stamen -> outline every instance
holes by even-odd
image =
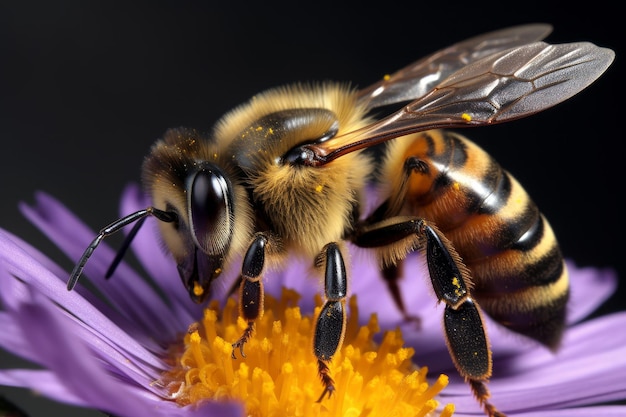
[[[299,294],[290,290],[283,290],[281,298],[275,299],[267,293],[265,297],[265,314],[255,322],[254,331],[246,345],[246,357],[231,358],[232,341],[236,341],[248,324],[239,318],[235,299],[229,299],[220,311],[218,303],[212,303],[207,309],[201,322],[191,326],[178,349],[174,349],[174,366],[163,374],[159,382],[166,390],[171,400],[183,406],[206,400],[240,400],[245,406],[247,416],[294,415],[306,417],[322,416],[368,416],[391,415],[434,416],[450,417],[454,411],[452,403],[442,407],[435,398],[448,384],[448,376],[440,375],[431,386],[426,377],[428,369],[415,366],[411,360],[415,350],[403,346],[404,342],[400,329],[386,332],[378,345],[374,340],[380,329],[375,314],[364,327],[358,325],[358,307],[354,296],[349,299],[350,313],[343,347],[328,364],[329,375],[334,381],[335,393],[329,398],[328,394],[317,403],[323,390],[319,377],[318,362],[311,347],[315,313],[319,314],[322,299],[316,297],[317,307],[313,315],[302,315],[298,306]]]

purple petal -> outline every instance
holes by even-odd
[[[614,293],[617,287],[617,278],[615,272],[610,269],[583,268],[577,267],[572,261],[566,262],[570,272],[571,289],[570,304],[568,319],[569,324],[575,323],[590,315],[595,310]]]
[[[0,333],[0,347],[14,354],[30,361],[34,363],[38,363],[39,354],[36,349],[33,349],[32,346],[25,342],[23,335],[22,329],[18,326],[13,317],[4,312],[0,312],[0,329],[3,329]],[[0,276],[0,282],[4,281],[4,278]]]
[[[614,331],[622,328],[626,325],[626,312],[619,312],[594,319],[590,321],[581,323],[568,329],[565,334],[561,350],[555,355],[543,348],[532,349],[517,355],[516,360],[524,367],[541,368],[546,365],[592,357],[597,354],[614,350],[621,350],[626,354],[626,332]],[[623,365],[626,370],[626,355],[622,355],[609,362],[615,366]]]
[[[91,407],[121,416],[133,416],[144,415],[148,409],[152,416],[190,415],[198,412],[191,408],[182,408],[171,402],[149,393],[146,389],[148,381],[141,385],[126,383],[115,376],[99,360],[94,360],[93,353],[73,334],[70,318],[57,315],[57,309],[44,297],[36,293],[32,295],[36,302],[25,307],[17,319],[20,325],[29,330],[25,335],[27,340],[34,346],[51,346],[44,358],[43,364],[52,372],[63,377],[60,383],[66,387],[68,391],[74,394],[73,400],[79,398]],[[225,412],[229,415],[242,416],[241,406],[236,404],[227,404],[207,403],[202,408],[203,415],[210,415],[214,412]],[[63,398],[66,402],[72,398]]]
[[[626,406],[597,406],[595,407],[589,407],[573,408],[550,410],[540,410],[525,412],[509,414],[508,417],[622,417],[626,416]],[[454,414],[455,417],[476,417],[485,416],[484,412],[477,409],[475,412],[457,411]]]
[[[163,364],[105,317],[77,293],[68,293],[63,282],[21,248],[5,232],[0,232],[0,253],[2,257],[2,265],[0,269],[3,303],[8,310],[0,314],[0,323],[4,324],[0,344],[10,350],[49,368],[51,372],[41,371],[0,371],[0,383],[33,388],[59,401],[111,411],[118,415],[139,416],[147,410],[155,410],[151,415],[175,416],[204,415],[242,415],[241,405],[208,403],[194,408],[182,408],[153,394],[158,390],[150,384],[158,375],[153,371],[157,367],[162,368]],[[54,305],[48,299],[56,300]],[[63,375],[59,380],[55,375]],[[42,345],[51,348],[41,349]],[[149,395],[149,390],[156,391]],[[29,378],[42,377],[36,380]],[[12,277],[19,276],[19,280]]]
[[[31,389],[53,400],[82,407],[93,408],[93,404],[88,403],[68,390],[57,374],[44,370],[27,370],[17,369],[15,370],[0,370],[0,385]],[[207,402],[194,406],[180,407],[171,401],[155,400],[146,397],[143,401],[145,407],[140,414],[120,413],[118,417],[134,417],[146,415],[146,413],[152,417],[209,417],[213,416],[220,417],[240,417],[244,416],[242,404],[234,402]],[[112,402],[118,401],[115,397]]]
[[[74,337],[69,319],[56,314],[56,308],[44,297],[34,292],[33,297],[37,302],[23,307],[20,315],[15,318],[25,330],[25,338],[32,346],[49,346],[45,354],[41,356],[42,364],[55,373],[63,376],[63,384],[73,393],[98,409],[110,411],[117,414],[122,411],[133,414],[139,415],[146,406],[143,394],[139,394],[143,389],[123,384],[99,366],[99,362],[94,360],[93,355],[79,339]],[[116,398],[115,403],[110,402],[109,398]]]
[[[605,336],[615,329],[623,328],[626,323],[626,312],[603,317],[579,325],[569,330],[564,341],[562,351],[555,355],[540,349],[533,349],[510,359],[511,363],[494,363],[496,375],[491,381],[490,386],[494,403],[505,412],[526,411],[533,409],[545,409],[569,407],[594,404],[626,398],[626,332],[619,335],[614,333],[609,339]],[[479,409],[469,394],[469,388],[456,378],[441,395],[444,402],[454,402],[461,413],[468,413]],[[498,365],[508,367],[506,374],[497,376]],[[527,400],[532,397],[532,404]]]
[[[40,393],[49,398],[57,401],[83,407],[90,407],[90,404],[77,396],[65,386],[57,374],[46,370],[18,369],[14,369],[6,370],[4,369],[0,371],[0,385],[10,386],[30,389]]]
[[[601,417],[621,417],[626,416],[626,406],[601,406],[597,407],[573,408],[555,410],[543,410],[532,412],[526,412],[512,415],[508,417]],[[455,413],[455,416],[460,417],[464,415]]]
[[[114,345],[128,355],[154,367],[162,366],[161,362],[156,360],[154,355],[127,333],[120,328],[99,310],[77,293],[69,293],[61,280],[32,258],[0,230],[0,276],[1,296],[5,307],[11,312],[13,317],[20,317],[20,312],[24,305],[32,305],[33,301],[32,295],[33,291],[43,294],[70,314],[73,320],[98,337],[99,340]],[[142,334],[141,330],[136,328],[137,334]],[[14,279],[13,276],[20,278]]]

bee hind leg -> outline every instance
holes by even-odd
[[[450,242],[435,226],[420,218],[398,216],[389,218],[378,222],[362,224],[352,239],[358,246],[369,248],[393,248],[384,253],[391,259],[402,259],[409,251],[418,250],[425,255],[432,286],[439,302],[445,302],[443,323],[449,352],[460,375],[467,381],[474,395],[489,417],[504,417],[489,401],[490,394],[487,384],[492,371],[492,355],[480,308],[470,295],[471,281],[469,272]]]
[[[344,261],[339,246],[335,243],[328,243],[316,260],[316,265],[325,267],[324,278],[325,296],[326,300],[318,316],[314,333],[314,352],[318,362],[318,372],[324,388],[318,402],[322,401],[325,396],[331,397],[335,389],[328,364],[343,342],[347,320],[345,302],[347,291],[347,276]]]
[[[439,301],[444,301],[445,306],[443,323],[449,351],[457,369],[467,382],[487,415],[491,417],[505,417],[493,404],[489,403],[490,394],[487,384],[492,372],[492,354],[485,328],[480,307],[472,298],[468,288],[471,282],[468,271],[449,241],[432,225],[422,222],[420,228],[425,238],[425,249],[429,273],[433,287]]]

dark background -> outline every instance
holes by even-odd
[[[141,161],[151,145],[168,127],[185,126],[206,130],[225,112],[265,88],[292,81],[333,80],[352,81],[361,88],[429,53],[470,36],[516,24],[535,22],[554,23],[555,30],[548,40],[554,43],[587,40],[617,50],[617,60],[602,78],[578,96],[544,113],[513,123],[463,132],[488,150],[522,182],[550,220],[566,256],[581,265],[616,268],[622,278],[626,275],[622,239],[625,232],[621,204],[624,189],[623,132],[617,121],[624,118],[624,22],[616,7],[593,2],[581,8],[495,2],[450,4],[446,2],[402,3],[385,2],[351,7],[313,2],[295,2],[289,7],[257,1],[251,5],[183,1],[120,2],[28,1],[0,5],[0,185],[3,197],[0,207],[0,225],[32,242],[69,269],[73,265],[17,212],[18,201],[31,202],[34,190],[43,190],[59,198],[96,230],[118,216],[118,198],[124,185],[139,178]],[[49,408],[48,403],[24,391],[0,387],[0,391],[34,415],[89,415],[86,411],[63,407]],[[624,285],[602,312],[626,306]],[[0,366],[15,366],[16,359],[2,354]]]

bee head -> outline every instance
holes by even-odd
[[[233,194],[230,182],[226,176],[218,167],[205,163],[196,171],[188,177],[186,186],[187,204],[186,229],[188,249],[183,256],[177,257],[177,266],[182,280],[192,299],[197,302],[201,302],[209,295],[211,282],[221,274],[226,256],[229,252],[234,230],[233,220],[234,214],[232,199]]]
[[[166,247],[173,256],[183,283],[193,301],[202,303],[209,295],[212,282],[220,276],[226,260],[232,251],[231,245],[235,232],[235,202],[236,198],[229,175],[217,162],[207,160],[198,147],[201,137],[194,131],[184,129],[168,130],[163,140],[157,143],[144,164],[144,183],[148,191],[152,196],[154,206],[175,215],[178,221],[169,223],[159,221],[159,227]]]

